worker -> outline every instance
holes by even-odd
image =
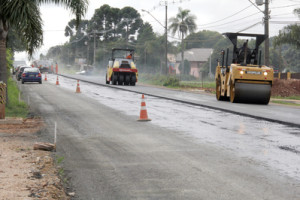
[[[128,59],[132,59],[132,54],[131,53],[125,58]]]
[[[56,74],[58,74],[58,65],[56,61],[56,65],[55,70]]]

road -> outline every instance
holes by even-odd
[[[59,86],[54,85],[55,77],[49,77],[49,81],[42,84],[30,84],[20,85],[24,100],[28,101],[34,115],[42,116],[48,126],[40,136],[52,141],[55,121],[58,128],[57,154],[64,157],[64,168],[76,193],[76,199],[240,199],[277,199],[292,200],[300,199],[300,186],[299,129],[238,116],[209,109],[201,109],[181,104],[154,98],[147,98],[147,104],[152,121],[145,123],[137,122],[140,100],[135,100],[139,95],[107,88],[92,88],[97,86],[81,83],[82,94],[75,94],[75,81],[62,79]],[[185,120],[180,118],[181,112]],[[157,105],[156,110],[152,108]]]
[[[136,87],[127,87],[126,89],[147,94],[151,94],[157,96],[172,98],[179,100],[188,102],[204,106],[204,107],[213,108],[226,111],[245,116],[250,116],[255,118],[267,120],[269,121],[282,123],[294,126],[300,127],[300,107],[294,107],[280,106],[273,104],[266,105],[244,104],[234,104],[227,102],[217,101],[214,95],[208,95],[203,92],[194,93],[181,91],[162,88],[145,86],[138,83]],[[104,84],[104,77],[100,76],[94,76],[72,75],[67,75],[67,76],[96,83],[100,83]],[[123,86],[115,86],[113,87],[124,88]]]

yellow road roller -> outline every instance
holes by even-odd
[[[115,48],[113,49],[112,50],[112,56],[109,60],[106,73],[106,84],[109,84],[110,82],[114,85],[118,84],[119,85],[130,85],[134,86],[138,80],[138,71],[135,64],[134,59],[134,49],[120,48]]]
[[[222,61],[218,62],[218,66],[216,68],[215,78],[216,84],[216,96],[217,100],[222,101],[230,100],[233,103],[245,103],[264,104],[268,104],[270,99],[273,80],[273,69],[261,64],[261,52],[259,49],[260,44],[266,39],[266,35],[239,33],[226,33],[224,34],[233,44],[232,62],[228,66],[229,52],[228,48],[226,52],[222,50]],[[254,50],[248,47],[248,40],[246,40],[242,46],[238,48],[237,45],[239,36],[256,39]]]

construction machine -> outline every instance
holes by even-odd
[[[110,82],[114,85],[118,84],[119,85],[132,85],[134,86],[138,80],[138,71],[135,65],[134,60],[134,49],[119,48],[116,48],[112,49],[112,56],[109,60],[107,68],[106,77],[106,84],[109,84]]]
[[[228,66],[229,50],[228,48],[226,53],[222,50],[222,63],[218,62],[218,66],[216,68],[215,78],[216,84],[216,98],[220,101],[229,100],[233,103],[245,103],[268,104],[270,99],[273,80],[273,69],[261,64],[261,52],[259,49],[260,44],[266,39],[266,35],[239,33],[226,33],[224,34],[233,44],[233,55],[231,64]],[[248,39],[239,49],[237,46],[238,40],[238,36],[256,38],[255,48],[251,50],[248,46]]]

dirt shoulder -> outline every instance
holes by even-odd
[[[38,133],[43,130],[44,125],[43,120],[36,118],[31,119],[11,119],[0,122],[0,200],[35,199],[70,199],[65,192],[61,181],[58,175],[58,170],[52,157],[51,152],[33,150],[33,145],[38,139]]]

